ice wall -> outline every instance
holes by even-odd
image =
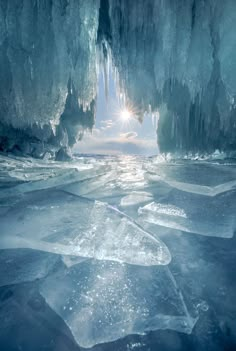
[[[92,128],[94,117],[94,107],[96,95],[97,76],[96,71],[96,43],[98,22],[99,0],[55,0],[51,1],[43,0],[8,0],[0,2],[0,149],[17,150],[38,155],[43,153],[42,143],[57,147],[66,145],[82,134],[84,128]]]
[[[63,0],[1,0],[0,5],[0,149],[4,150],[23,151],[38,156],[43,155],[47,144],[51,149],[66,148],[82,137],[84,129],[91,129],[94,122],[96,99],[97,73],[96,64],[99,50],[103,61],[110,55],[115,69],[118,74],[118,82],[127,99],[139,114],[141,120],[145,111],[158,111],[160,116],[157,133],[157,138],[161,151],[189,150],[191,151],[236,150],[236,43],[235,39],[236,23],[236,0]]]
[[[236,43],[235,39],[236,23],[236,0],[144,0],[102,0],[101,2],[108,13],[102,15],[103,20],[100,33],[100,43],[109,43],[113,57],[113,61],[119,73],[120,84],[134,108],[141,112],[150,110],[149,104],[154,112],[158,108],[160,115],[159,125],[157,131],[159,144],[162,151],[187,150],[197,151],[201,150],[210,151],[217,149],[235,149],[236,145]]]

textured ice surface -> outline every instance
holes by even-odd
[[[117,84],[135,110],[140,112],[139,119],[143,118],[145,111],[149,111],[149,117],[158,120],[158,141],[163,151],[176,150],[195,150],[235,149],[236,130],[234,121],[236,112],[235,97],[236,92],[235,65],[236,54],[235,35],[236,5],[235,0],[210,0],[206,1],[186,0],[177,1],[149,0],[136,1],[126,0],[70,0],[54,0],[47,2],[24,0],[5,0],[0,9],[0,77],[2,82],[0,92],[0,130],[1,144],[4,149],[40,156],[45,154],[44,145],[50,144],[50,149],[71,145],[82,136],[84,128],[92,129],[94,118],[98,60],[106,68],[109,53],[117,78]],[[103,75],[107,78],[107,69]]]
[[[0,108],[1,114],[0,135],[3,147],[8,150],[16,148],[24,153],[37,155],[44,154],[44,144],[50,143],[51,149],[56,146],[66,146],[74,143],[76,139],[83,131],[83,127],[91,128],[94,121],[94,101],[96,94],[97,75],[96,64],[96,43],[98,23],[99,1],[93,0],[84,1],[73,0],[68,3],[58,0],[43,3],[38,1],[34,2],[28,0],[4,1],[0,9],[0,41],[1,53],[0,57],[1,97]],[[91,108],[91,113],[85,109]],[[43,150],[37,153],[37,148]]]
[[[140,192],[136,191],[132,192],[128,195],[122,198],[120,203],[121,207],[131,206],[150,201],[152,198],[152,194],[147,192],[142,192]]]
[[[126,96],[135,109],[150,111],[151,104],[153,117],[158,118],[158,143],[163,151],[191,150],[235,149],[236,131],[234,123],[236,113],[235,98],[236,88],[235,69],[236,46],[234,40],[236,13],[236,4],[234,0],[228,0],[224,3],[220,0],[197,1],[193,0],[172,1],[152,0],[141,1],[109,0],[110,7],[107,15],[110,20],[102,33],[110,45],[114,63],[119,73],[119,79]]]
[[[23,249],[14,249],[12,250],[0,250],[0,286],[8,285],[31,281],[45,277],[54,267],[59,260],[58,256],[39,251]]]
[[[182,193],[174,190],[170,198],[163,199],[162,202],[152,202],[147,205],[139,208],[138,213],[139,213],[141,222],[146,222],[151,224],[155,224],[188,232],[209,236],[222,237],[229,238],[233,236],[235,228],[235,216],[236,210],[235,193],[227,193],[220,196],[212,197],[195,195],[188,193]]]
[[[196,338],[195,321],[199,317],[196,327],[206,319],[206,324],[201,325],[202,330],[200,334],[205,336],[214,314],[218,330],[234,313],[233,305],[235,290],[233,281],[235,261],[233,234],[236,228],[235,217],[235,160],[201,161],[160,160],[156,158],[122,157],[79,157],[68,163],[61,162],[37,161],[31,159],[7,158],[0,155],[0,264],[0,275],[4,301],[1,317],[4,325],[10,320],[9,329],[14,323],[16,302],[19,310],[37,327],[37,333],[45,317],[42,309],[42,317],[28,313],[31,303],[38,308],[38,298],[21,305],[18,298],[18,288],[24,298],[29,283],[38,294],[39,289],[49,307],[65,321],[78,344],[87,347],[100,343],[116,340],[130,334],[143,334],[151,330],[165,329],[178,331],[173,335],[195,334],[187,340]],[[55,336],[49,327],[50,339]],[[111,345],[116,350],[117,343]],[[7,291],[9,284],[11,292]]]
[[[180,332],[191,333],[196,320],[190,316],[182,295],[178,289],[173,277],[168,268],[156,267],[151,268],[120,264],[113,262],[98,262],[90,260],[75,266],[69,270],[60,270],[48,277],[39,290],[50,306],[63,318],[70,328],[74,337],[80,346],[91,347],[96,344],[116,340],[130,334],[142,334],[150,330],[161,329],[172,329]]]
[[[104,160],[105,164],[101,164],[100,162],[96,163],[98,167],[102,167],[103,170],[106,170],[106,174],[98,177],[96,180],[91,179],[86,180],[83,183],[79,182],[63,187],[63,189],[73,194],[77,195],[81,195],[85,196],[89,198],[104,199],[113,197],[117,197],[126,195],[134,191],[142,191],[148,184],[147,180],[144,175],[148,172],[144,168],[142,163],[138,161],[136,157],[124,155],[116,158],[108,157]]]
[[[55,187],[75,182],[79,180],[90,179],[98,175],[105,172],[105,170],[99,170],[95,165],[82,162],[73,162],[61,164],[60,162],[51,162],[36,160],[32,158],[27,158],[7,157],[1,154],[0,161],[0,180],[2,189],[0,195],[1,198],[5,197],[14,196],[27,192]]]
[[[186,161],[178,161],[174,163],[167,163],[163,162],[159,163],[154,160],[144,165],[144,167],[147,171],[147,178],[150,182],[154,182],[162,181],[170,186],[183,191],[209,196],[214,196],[224,192],[226,192],[236,188],[236,171],[235,167],[226,165],[223,168],[221,164],[205,162],[195,162],[192,164]]]
[[[96,258],[102,260],[112,260],[134,264],[143,265],[149,265],[168,264],[170,260],[170,255],[168,250],[165,245],[158,240],[154,238],[131,220],[121,213],[104,202],[91,201],[73,196],[59,191],[45,191],[31,194],[22,201],[18,203],[1,218],[1,228],[0,247],[9,248],[33,248],[60,254]]]

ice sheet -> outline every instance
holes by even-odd
[[[154,238],[129,218],[114,208],[105,203],[97,201],[91,201],[58,191],[48,191],[34,192],[25,197],[1,218],[1,228],[0,247],[5,248],[32,248],[59,254],[86,257],[91,257],[103,260],[112,260],[140,265],[151,265],[168,264],[171,258],[170,254],[164,243]]]
[[[143,334],[147,331],[161,329],[171,329],[181,332],[190,333],[197,319],[190,316],[182,295],[177,287],[173,277],[168,268],[164,267],[141,267],[109,262],[88,261],[75,266],[69,270],[60,270],[46,279],[42,284],[40,291],[47,302],[65,321],[70,328],[74,337],[80,346],[88,348],[97,344],[116,340],[130,334]]]
[[[55,187],[59,187],[88,179],[90,180],[104,174],[107,170],[106,167],[102,168],[92,164],[81,162],[62,163],[41,161],[42,160],[24,159],[20,159],[13,157],[8,159],[4,156],[0,156],[1,167],[0,172],[0,182],[3,188],[0,193],[0,198],[15,197],[25,193],[37,190],[48,189]],[[5,187],[6,180],[11,181],[11,186]]]
[[[142,207],[139,207],[138,212],[140,223],[145,223],[154,224],[187,232],[195,233],[207,236],[227,238],[231,238],[234,234],[236,224],[235,219],[236,208],[235,195],[234,191],[223,194],[214,197],[210,197],[176,190],[171,192],[171,196],[164,197],[160,202],[154,201]],[[148,229],[148,225],[144,227]]]
[[[178,182],[195,185],[208,187],[213,188],[222,184],[230,182],[235,181],[236,177],[236,168],[232,165],[221,163],[223,164],[218,164],[213,162],[184,160],[177,160],[169,161],[155,162],[155,157],[142,165],[147,171],[151,175],[158,177],[164,181],[169,182],[173,181]]]
[[[45,277],[54,267],[59,261],[59,256],[43,252],[33,250],[21,249],[14,249],[10,250],[0,250],[0,286],[15,284],[31,281]]]
[[[127,157],[78,157],[70,163],[62,163],[13,158],[9,160],[0,155],[0,211],[0,276],[2,285],[17,284],[15,290],[20,289],[24,296],[24,286],[28,281],[36,292],[38,287],[50,307],[67,323],[76,341],[82,346],[89,347],[98,343],[107,342],[132,334],[142,334],[149,330],[172,329],[182,333],[190,333],[194,325],[197,309],[206,315],[209,305],[209,319],[211,308],[221,307],[216,318],[227,310],[227,316],[231,313],[233,296],[223,304],[221,296],[233,295],[234,289],[232,281],[234,263],[233,240],[223,240],[231,238],[236,229],[235,174],[235,164],[224,161],[209,164],[192,161],[168,161],[156,162],[151,158]],[[14,294],[6,301],[11,302],[13,316],[15,299]],[[211,306],[210,296],[215,299],[215,305]],[[221,268],[222,262],[226,262],[226,268]],[[229,254],[231,243],[233,251]],[[216,278],[208,280],[213,274]]]
[[[152,194],[148,192],[134,191],[128,195],[122,198],[120,202],[120,206],[123,207],[138,205],[138,204],[146,202],[151,201],[152,197]]]
[[[236,188],[236,170],[234,166],[216,164],[207,162],[197,162],[193,163],[185,161],[173,163],[163,162],[155,164],[155,161],[145,163],[144,167],[147,171],[145,178],[152,184],[156,184],[161,182],[179,190],[196,194],[207,196],[215,196],[228,191],[232,190]]]

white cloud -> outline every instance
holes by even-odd
[[[99,136],[101,132],[101,130],[97,128],[93,128],[92,133],[86,134],[92,137]]]
[[[107,126],[112,126],[113,125],[113,121],[110,119],[106,120],[102,120],[101,123],[102,125]]]
[[[118,137],[114,138],[110,137],[101,137],[100,135],[94,136],[96,135],[86,135],[74,148],[74,152],[83,153],[110,154],[118,154],[122,153],[127,154],[133,154],[152,155],[157,153],[157,144],[156,140],[150,139],[140,139],[136,137],[135,132],[128,132],[130,133],[123,133],[127,136]],[[132,133],[132,135],[128,136],[126,135]]]
[[[120,134],[120,137],[126,139],[133,139],[137,137],[139,135],[135,132],[132,131],[130,132]]]

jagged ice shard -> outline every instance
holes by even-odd
[[[190,334],[197,318],[191,317],[188,312],[182,295],[175,286],[175,281],[168,268],[160,267],[145,269],[145,267],[121,265],[111,262],[99,262],[87,261],[73,267],[69,272],[63,269],[48,278],[42,285],[40,290],[49,305],[60,315],[65,319],[79,345],[88,348],[100,343],[113,341],[132,333],[141,334],[154,329],[172,329]],[[158,289],[158,305],[156,294]],[[168,299],[168,308],[165,300]]]
[[[0,244],[1,248],[32,248],[59,254],[69,255],[93,258],[101,260],[110,260],[145,266],[164,264],[168,264],[171,258],[170,254],[165,244],[154,238],[133,222],[123,214],[102,202],[95,201],[95,202],[65,194],[59,191],[49,191],[36,194],[25,196],[23,202],[18,203],[1,218],[1,231]],[[33,234],[34,228],[37,228],[37,233]]]

